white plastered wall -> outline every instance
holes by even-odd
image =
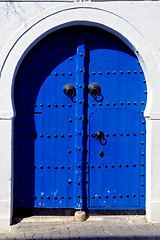
[[[13,196],[12,195],[13,173],[13,156],[12,152],[13,144],[12,140],[14,131],[12,124],[12,120],[15,115],[13,97],[13,91],[15,75],[20,64],[27,52],[42,38],[50,32],[66,26],[81,24],[96,26],[103,28],[113,33],[122,39],[136,54],[144,71],[147,82],[148,93],[147,106],[145,111],[147,135],[146,158],[147,163],[146,174],[146,215],[149,222],[160,222],[160,166],[159,162],[160,150],[160,93],[160,52],[159,54],[160,45],[159,41],[160,35],[160,13],[160,2],[126,2],[72,3],[65,4],[59,3],[16,3],[12,2],[11,6],[4,3],[0,3],[0,22],[3,27],[0,27],[0,35],[4,37],[0,41],[0,71],[1,69],[0,81],[0,174],[0,231],[8,230],[12,217]],[[9,15],[2,14],[6,6],[13,10],[13,15],[8,9]],[[19,26],[18,30],[15,29]]]

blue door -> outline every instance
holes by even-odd
[[[18,71],[15,82],[14,92],[16,115],[14,122],[14,159],[15,163],[14,174],[14,208],[64,208],[87,209],[145,209],[145,120],[143,114],[145,107],[147,94],[146,83],[143,72],[136,57],[122,41],[113,35],[103,30],[93,27],[80,26],[59,30],[49,35],[39,42],[25,57]]]

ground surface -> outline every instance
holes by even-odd
[[[160,239],[160,224],[148,224],[144,216],[91,216],[84,222],[76,222],[73,217],[31,217],[22,219],[15,219],[19,222],[11,226],[10,232],[4,234],[0,234],[0,239],[37,239],[65,239],[83,239],[81,240],[90,239],[99,239],[103,240],[104,239],[141,239]]]

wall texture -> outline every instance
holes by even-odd
[[[159,95],[160,89],[160,50],[160,2],[138,1],[132,2],[126,1],[122,2],[116,1],[114,2],[74,2],[67,3],[63,2],[0,2],[0,74],[0,146],[0,208],[0,231],[8,230],[12,217],[12,184],[13,176],[12,171],[13,167],[12,150],[12,139],[13,135],[12,120],[15,115],[14,109],[13,94],[14,79],[18,68],[25,55],[39,39],[43,38],[48,33],[64,26],[69,26],[79,24],[98,26],[112,32],[123,40],[136,54],[144,71],[147,82],[148,92],[148,99],[145,113],[147,125],[147,148],[146,152],[147,162],[147,171],[146,178],[147,182],[146,197],[146,208],[148,221],[153,222],[160,221],[160,166],[159,162],[160,150],[160,143],[159,139],[160,133],[160,99]]]

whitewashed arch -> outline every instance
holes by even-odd
[[[0,151],[1,161],[0,166],[2,164],[6,166],[6,173],[4,177],[3,168],[0,168],[0,189],[3,188],[2,197],[0,201],[0,212],[3,213],[0,217],[0,223],[7,228],[12,216],[12,171],[13,167],[12,160],[12,135],[13,129],[12,124],[12,120],[15,115],[14,107],[13,94],[14,80],[20,64],[27,53],[38,41],[51,32],[64,27],[76,25],[89,25],[99,27],[111,32],[123,40],[136,54],[144,71],[147,83],[148,91],[148,98],[145,113],[147,120],[147,192],[146,202],[147,204],[147,216],[149,221],[160,221],[160,194],[156,196],[157,190],[160,193],[158,182],[153,188],[153,183],[156,176],[160,171],[160,169],[156,167],[156,163],[160,154],[160,150],[154,151],[153,146],[157,136],[153,137],[153,132],[154,124],[147,119],[160,119],[160,105],[157,100],[160,100],[159,94],[160,88],[160,81],[157,81],[157,76],[160,76],[159,51],[156,47],[153,41],[144,29],[138,23],[134,21],[125,13],[120,9],[106,9],[98,7],[98,5],[94,3],[75,3],[71,4],[67,4],[48,9],[30,21],[18,30],[6,45],[1,55],[0,72],[0,127],[1,133],[0,142],[1,146]],[[159,215],[153,206],[158,207]],[[152,164],[153,158],[154,160],[154,164]]]

